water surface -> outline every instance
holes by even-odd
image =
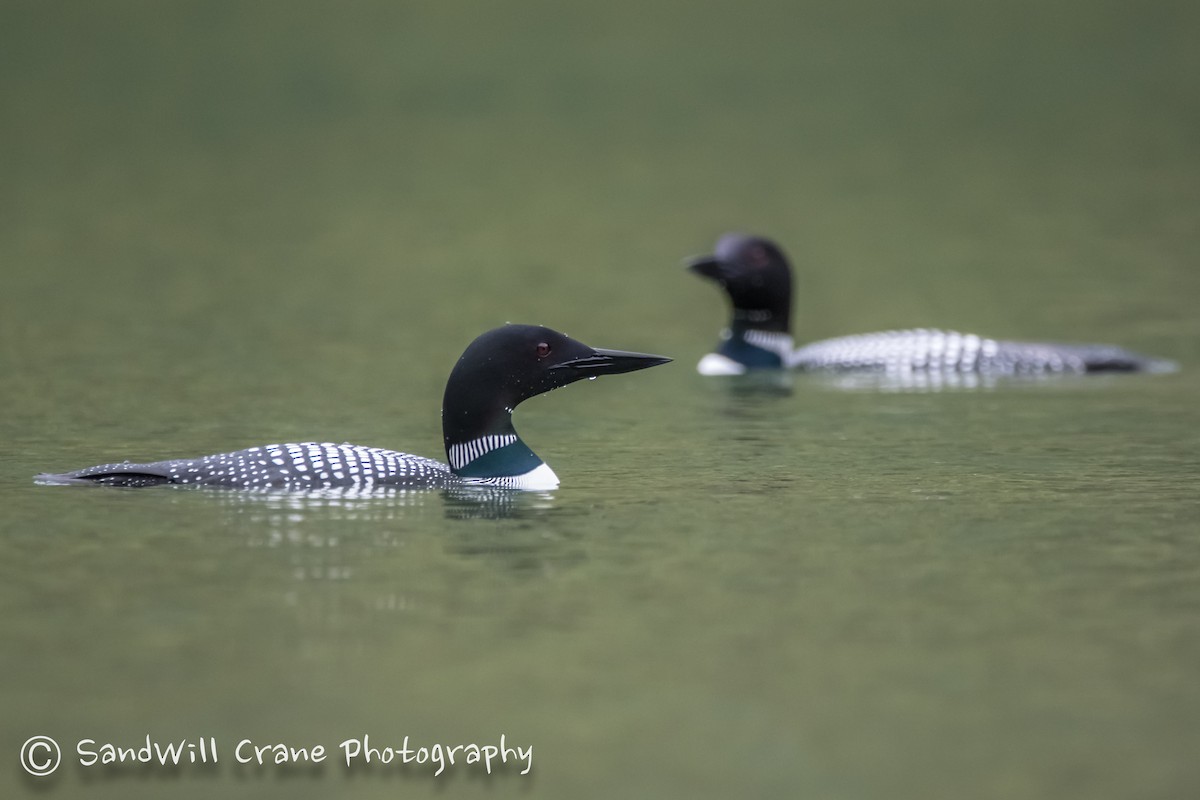
[[[9,4],[0,14],[0,86],[7,129],[0,186],[0,436],[1,779],[6,796],[118,797],[531,796],[539,797],[1176,798],[1200,791],[1200,501],[1200,322],[1197,14],[1190,4],[839,4],[751,3],[471,8],[360,4],[338,11],[298,4]],[[34,486],[32,474],[104,461],[197,455],[278,441],[351,441],[440,457],[439,404],[446,374],[472,336],[507,320],[551,325],[595,346],[669,353],[674,365],[572,386],[522,405],[516,426],[564,482],[560,491],[477,502],[438,492],[359,498]],[[803,339],[899,326],[945,326],[1003,338],[1110,341],[1180,362],[1179,373],[882,391],[800,376],[782,386],[700,379],[692,366],[714,341],[725,310],[713,288],[683,273],[679,261],[734,227],[778,236],[797,263],[796,335]],[[500,737],[534,749],[533,770],[378,770],[237,768],[231,753],[239,739],[304,746],[369,735],[374,743],[492,743]],[[69,763],[42,783],[19,773],[16,751],[34,733],[73,742],[216,737],[223,759],[214,770],[88,770]]]

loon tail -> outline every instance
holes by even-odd
[[[35,482],[44,485],[90,484],[123,487],[138,488],[174,483],[167,468],[160,463],[139,464],[125,463],[100,465],[64,473],[42,473],[35,476]]]
[[[1086,373],[1103,372],[1132,372],[1165,373],[1175,372],[1179,370],[1178,364],[1170,360],[1150,357],[1112,345],[1079,345],[1066,347],[1075,352],[1083,362]]]
[[[1175,362],[1169,360],[1150,358],[1139,356],[1133,359],[1118,358],[1112,359],[1091,359],[1086,362],[1086,372],[1090,373],[1105,372],[1142,372],[1156,374],[1165,374],[1179,371],[1179,365]]]

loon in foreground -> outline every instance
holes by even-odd
[[[558,477],[518,436],[512,424],[512,411],[522,401],[585,378],[634,371],[670,362],[669,357],[593,348],[546,327],[509,324],[482,334],[467,347],[450,374],[444,394],[442,420],[448,465],[431,459],[385,449],[346,444],[314,443],[275,444],[196,458],[153,462],[105,464],[65,473],[37,475],[38,483],[91,483],[130,488],[170,484],[214,486],[243,489],[322,490],[346,487],[367,488],[435,489],[476,485],[538,491],[558,488]]]
[[[891,374],[918,372],[976,373],[994,375],[1022,375],[1101,372],[1170,371],[1175,365],[1109,345],[1036,343],[997,340],[952,331],[917,329],[860,334],[819,341],[796,348],[791,333],[791,270],[787,258],[775,243],[762,237],[728,233],[719,239],[714,254],[688,260],[689,270],[722,286],[732,303],[732,319],[717,350],[704,356],[696,368],[702,375],[738,375],[754,369],[781,369],[885,372]]]

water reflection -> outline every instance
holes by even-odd
[[[882,370],[875,371],[807,373],[804,378],[817,386],[834,390],[891,393],[933,393],[945,391],[989,391],[995,389],[999,383],[1006,380],[1017,382],[1035,382],[1052,376],[1009,376],[972,372],[963,372],[904,370]]]
[[[535,518],[554,508],[554,494],[550,492],[530,492],[481,487],[444,490],[445,516],[450,519],[504,519]]]
[[[715,378],[734,396],[753,397],[787,397],[792,395],[794,390],[794,373],[786,370],[760,370],[746,373],[742,375]]]
[[[371,490],[339,489],[305,492],[215,490],[210,492],[225,513],[230,545],[245,556],[231,556],[249,565],[280,609],[298,618],[318,642],[331,630],[340,638],[371,627],[371,619],[437,619],[471,604],[472,575],[485,583],[528,582],[587,561],[587,554],[573,532],[577,527],[559,522],[573,515],[557,505],[554,494],[482,488],[446,490]]]
[[[460,488],[448,490],[362,489],[346,488],[306,492],[262,491],[218,491],[219,502],[236,513],[237,528],[245,533],[245,543],[251,547],[288,547],[310,552],[325,553],[350,549],[367,552],[402,546],[410,539],[427,536],[435,530],[445,552],[466,555],[515,553],[503,540],[514,537],[531,521],[545,516],[555,509],[555,496],[549,492],[527,492],[490,488]],[[336,564],[324,554],[294,575],[298,579],[342,580],[350,576],[350,569]],[[516,521],[519,525],[447,528],[435,518],[439,517],[455,522],[491,521],[504,522]],[[522,569],[527,568],[528,547],[520,545]],[[463,544],[460,539],[472,540],[481,536],[486,544]]]
[[[294,491],[273,489],[251,490],[200,487],[186,490],[212,493],[221,505],[240,510],[273,524],[285,519],[295,522],[302,521],[305,515],[317,512],[324,519],[383,522],[402,518],[415,509],[441,506],[448,519],[503,519],[537,515],[554,507],[553,492],[528,492],[486,487],[437,490],[384,487],[348,487]]]

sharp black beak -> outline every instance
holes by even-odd
[[[724,267],[724,263],[715,256],[706,255],[704,256],[699,256],[688,259],[685,263],[686,268],[693,273],[711,280],[721,280]]]
[[[551,370],[568,369],[584,375],[619,374],[656,366],[670,362],[671,358],[655,355],[613,350],[595,349],[592,355],[577,358],[551,366]]]

